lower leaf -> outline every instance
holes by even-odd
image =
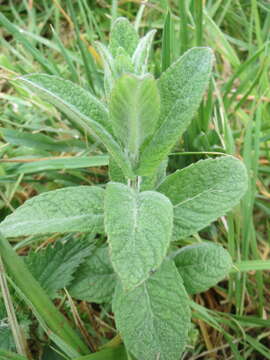
[[[189,299],[187,295],[181,278],[173,262],[171,261],[165,261],[157,272],[151,276],[148,280],[138,287],[131,291],[125,292],[119,282],[117,287],[113,302],[113,310],[115,314],[116,325],[127,348],[137,359],[150,360],[178,360],[186,345],[190,321],[190,316]]]

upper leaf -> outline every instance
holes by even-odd
[[[90,133],[94,135],[105,145],[107,149],[115,159],[124,172],[125,176],[132,178],[133,174],[130,163],[127,158],[123,153],[111,134],[111,126],[108,120],[108,111],[102,103],[86,91],[70,81],[54,76],[39,74],[34,74],[20,77],[17,81],[24,84],[40,96],[50,103],[54,105],[80,126]]]
[[[144,141],[152,135],[155,129],[159,114],[159,95],[155,80],[149,75],[141,77],[129,74],[123,76],[117,80],[112,92],[110,106],[110,111],[114,133],[123,146],[128,152],[133,161],[137,160],[139,154],[139,150]]]
[[[150,191],[139,193],[126,185],[118,183],[109,183],[106,190],[105,197],[105,226],[108,237],[112,264],[116,272],[119,276],[123,284],[125,290],[131,289],[137,286],[148,278],[151,272],[160,266],[166,254],[170,241],[172,229],[173,210],[170,201],[163,195],[156,192]]]
[[[138,287],[131,291],[125,292],[119,283],[117,287],[113,302],[113,310],[115,314],[116,325],[127,348],[137,359],[150,360],[178,360],[186,344],[188,332],[190,324],[190,315],[189,300],[187,295],[181,278],[175,266],[172,261],[165,261],[157,272],[153,275],[145,282]]]
[[[147,73],[148,69],[148,62],[152,44],[156,31],[157,30],[151,30],[141,39],[140,40],[134,53],[132,59],[136,73],[143,75],[143,74]]]
[[[145,148],[140,158],[140,164],[137,173],[140,175],[150,175],[159,164],[169,153],[172,147],[187,128],[199,105],[208,83],[210,77],[213,59],[212,51],[208,48],[193,48],[187,52],[178,60],[167,69],[161,76],[158,84],[160,93],[161,103],[161,112],[159,122],[159,126],[152,139]]]
[[[215,159],[202,160],[170,175],[162,183],[157,190],[169,197],[174,206],[174,239],[179,239],[189,236],[202,229],[218,218],[226,213],[236,205],[247,190],[247,173],[244,164],[239,160],[231,156],[225,156]]]
[[[77,268],[90,253],[90,247],[88,243],[77,240],[70,240],[63,244],[59,242],[52,246],[48,246],[45,250],[41,250],[38,252],[32,252],[24,259],[27,265],[32,274],[50,297],[55,297],[57,291],[69,285],[73,278],[73,275]]]
[[[113,56],[116,56],[119,47],[122,47],[126,52],[129,56],[132,56],[135,50],[138,43],[139,38],[137,33],[132,25],[126,18],[121,17],[117,19],[116,19],[113,24],[110,36],[110,50]]]
[[[221,246],[217,244],[208,242],[204,242],[197,244],[183,247],[174,259],[175,263],[184,282],[185,287],[188,293],[193,294],[205,291],[216,284],[227,276],[232,266],[232,260],[228,252]]]
[[[116,281],[116,275],[113,270],[111,264],[107,247],[102,247],[96,249],[86,260],[79,268],[76,272],[74,276],[74,280],[68,290],[72,297],[81,300],[98,303],[110,302],[112,298],[114,292]]]
[[[57,232],[63,233],[70,232],[90,232],[94,233],[103,232],[103,209],[104,189],[93,186],[77,186],[65,188],[43,193],[26,201],[23,205],[18,208],[0,224],[0,229],[3,234],[8,237],[26,235],[30,235]]]

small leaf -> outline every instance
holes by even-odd
[[[161,264],[166,254],[171,239],[173,209],[169,200],[163,195],[153,191],[149,191],[138,193],[133,189],[123,184],[117,183],[109,183],[106,190],[105,197],[105,224],[110,250],[112,264],[116,272],[119,276],[125,289],[131,289],[143,282],[150,276],[151,271],[156,270]]]
[[[165,261],[157,272],[151,276],[148,280],[132,291],[126,292],[123,290],[119,282],[116,288],[116,291],[113,302],[113,310],[115,314],[116,325],[127,348],[137,359],[150,360],[178,360],[186,345],[190,323],[190,316],[189,299],[187,295],[181,278],[175,266],[172,261]]]
[[[116,142],[111,134],[111,125],[108,119],[108,111],[103,104],[89,93],[75,84],[69,81],[58,77],[41,74],[34,74],[21,77],[16,81],[23,84],[47,101],[52,104],[69,117],[69,118],[91,134],[95,136],[105,145],[107,149],[117,162],[127,177],[133,178],[133,173],[128,159],[122,151],[120,147]]]
[[[115,136],[121,143],[124,148],[128,150],[129,156],[132,157],[133,163],[138,157],[140,148],[146,139],[147,139],[153,134],[159,115],[159,96],[155,81],[150,75],[140,77],[130,74],[128,75],[124,75],[116,81],[115,87],[113,88],[111,97],[110,110],[113,128]]]
[[[90,232],[94,233],[103,232],[103,203],[104,189],[93,186],[77,186],[75,187],[69,187],[48,192],[41,194],[26,201],[23,205],[18,208],[0,224],[0,229],[3,234],[8,237],[16,236],[40,234],[57,232],[61,233],[74,232]]]
[[[129,56],[132,56],[137,46],[139,38],[137,33],[132,25],[126,18],[121,17],[117,19],[116,19],[113,24],[110,36],[110,45],[109,47],[111,52],[113,56],[116,56],[119,47],[122,47],[126,52]]]
[[[247,190],[247,173],[244,164],[239,160],[231,156],[223,156],[216,159],[212,159],[202,160],[170,175],[162,183],[157,190],[169,197],[174,206],[174,239],[184,238],[191,235],[207,226],[221,216],[224,215],[236,205]]]
[[[140,40],[134,53],[132,57],[132,59],[134,66],[135,73],[141,74],[142,75],[148,72],[148,64],[150,52],[154,37],[156,33],[156,30],[151,30],[142,38]]]
[[[227,276],[232,266],[232,260],[229,253],[221,246],[217,244],[208,242],[205,242],[197,244],[183,247],[174,259],[179,272],[183,279],[185,287],[188,293],[193,294],[199,293],[205,291],[216,284]]]
[[[208,48],[193,48],[187,52],[179,59],[174,63],[162,74],[158,84],[160,93],[161,103],[161,112],[159,122],[159,126],[150,142],[145,148],[140,158],[140,164],[137,173],[140,175],[150,175],[163,159],[167,156],[179,137],[183,134],[196,112],[208,83],[210,77],[213,59],[212,51]]]
[[[45,250],[41,250],[38,252],[32,252],[24,259],[31,273],[51,298],[55,297],[58,290],[62,289],[70,284],[73,278],[74,273],[78,267],[90,253],[90,247],[88,243],[74,239],[62,244],[58,242],[53,246],[48,246]]]
[[[114,292],[116,281],[116,276],[114,272],[111,264],[107,247],[102,247],[96,249],[77,270],[74,276],[74,280],[68,290],[71,296],[77,299],[86,301],[91,302],[100,303],[109,302],[112,300],[112,296]]]

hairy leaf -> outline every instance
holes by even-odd
[[[156,270],[161,264],[166,254],[170,241],[171,236],[173,211],[171,203],[164,195],[151,191],[147,191],[139,193],[133,189],[123,184],[117,183],[109,183],[106,190],[105,197],[105,226],[108,237],[112,264],[116,272],[119,276],[125,289],[131,289],[143,282],[150,276],[151,271]]]
[[[116,56],[118,51],[119,47],[123,48],[129,56],[132,56],[137,46],[139,40],[138,35],[132,25],[126,18],[120,17],[114,21],[111,32],[110,37],[110,50],[113,56]]]
[[[151,30],[141,39],[140,40],[134,53],[132,57],[133,65],[134,63],[135,72],[139,74],[143,74],[147,73],[148,67],[148,62],[152,44],[156,31],[157,30]]]
[[[75,187],[69,187],[48,192],[41,194],[26,201],[23,205],[18,208],[0,224],[0,229],[3,234],[8,237],[26,235],[40,234],[57,232],[61,233],[74,232],[90,232],[94,233],[103,232],[103,207],[104,189],[93,186],[77,186]]]
[[[227,276],[232,266],[232,260],[229,253],[221,246],[218,244],[207,242],[197,244],[183,247],[174,259],[180,274],[183,279],[185,287],[188,293],[193,294],[205,291],[216,284]]]
[[[96,249],[77,270],[74,276],[74,279],[71,285],[68,289],[72,297],[81,300],[98,303],[110,302],[112,298],[114,292],[116,281],[116,276],[114,272],[111,264],[107,247],[102,247]]]
[[[161,102],[161,113],[159,121],[159,126],[150,142],[145,148],[140,158],[140,164],[137,173],[140,175],[150,175],[159,164],[169,153],[172,147],[187,128],[199,105],[209,80],[211,72],[213,57],[212,51],[208,48],[193,48],[187,52],[178,60],[167,69],[161,76],[158,83],[159,87]]]
[[[127,348],[137,359],[150,360],[178,360],[185,347],[190,323],[190,316],[189,300],[187,295],[181,278],[175,266],[172,261],[165,261],[157,272],[153,275],[145,282],[138,287],[131,291],[125,292],[119,283],[116,288],[116,292],[113,302],[113,308],[116,324]]]
[[[123,76],[117,80],[112,92],[110,106],[110,110],[113,128],[115,136],[121,143],[123,147],[127,150],[134,163],[138,157],[140,148],[146,139],[152,135],[155,129],[159,114],[159,96],[155,81],[152,76],[149,75],[141,77],[129,74]]]
[[[170,175],[162,183],[157,190],[169,197],[174,206],[174,239],[179,239],[189,236],[202,229],[221,216],[224,215],[236,205],[247,190],[247,174],[244,164],[239,160],[231,156],[225,156],[215,159],[202,160]]]
[[[98,138],[103,143],[122,169],[126,176],[133,177],[130,164],[127,158],[121,150],[121,149],[114,139],[109,130],[111,126],[108,120],[108,111],[101,102],[83,89],[71,82],[58,77],[41,74],[34,74],[21,77],[16,81],[23,84],[50,103],[55,106],[84,129]]]
[[[50,245],[45,250],[41,250],[38,252],[32,252],[24,259],[31,273],[51,298],[55,297],[58,290],[62,289],[70,284],[73,278],[73,275],[79,266],[90,253],[90,247],[88,243],[74,239],[62,244],[58,241],[54,246]]]

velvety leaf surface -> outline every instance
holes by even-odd
[[[161,113],[159,121],[159,127],[151,140],[142,153],[139,167],[137,171],[138,175],[149,175],[169,153],[172,147],[187,128],[200,103],[210,77],[213,59],[212,51],[208,48],[193,48],[185,53],[182,57],[170,66],[161,76],[158,83],[161,101]]]
[[[90,232],[94,233],[103,232],[103,209],[104,189],[93,186],[77,186],[75,187],[69,187],[48,192],[43,193],[28,200],[10,215],[0,224],[0,229],[4,236],[10,237],[15,236],[40,234],[57,232],[61,233],[74,232]]]
[[[88,243],[74,239],[62,244],[59,242],[52,246],[53,245],[48,246],[45,250],[41,250],[38,252],[32,252],[24,259],[28,267],[32,274],[50,297],[55,297],[58,290],[62,289],[70,284],[73,278],[73,275],[79,266],[90,253],[91,249]]]
[[[132,57],[133,65],[134,63],[135,72],[139,74],[143,74],[147,73],[148,69],[148,62],[152,44],[153,42],[154,37],[156,33],[156,30],[151,30],[142,38],[140,40],[134,53]]]
[[[146,139],[153,134],[159,115],[159,95],[155,80],[149,75],[141,77],[129,74],[126,74],[117,80],[112,91],[110,106],[110,111],[114,133],[116,138],[120,141],[122,145],[128,152],[134,163],[137,159],[139,154],[139,149]]]
[[[129,56],[132,56],[137,46],[139,39],[138,35],[132,25],[126,18],[121,17],[117,19],[116,19],[113,24],[110,36],[110,50],[113,56],[116,56],[119,47],[123,48]]]
[[[122,338],[129,351],[138,359],[149,360],[178,360],[185,347],[190,323],[190,315],[189,300],[177,269],[172,261],[165,261],[156,273],[138,287],[131,291],[125,292],[119,283],[117,286],[115,296],[113,302],[113,308],[116,324]]]
[[[74,275],[74,279],[71,285],[68,289],[71,296],[77,299],[86,301],[91,302],[99,303],[110,302],[112,298],[114,292],[116,281],[116,275],[114,272],[111,264],[107,247],[102,247],[95,250],[84,262],[78,269]]]
[[[91,134],[98,138],[103,143],[122,169],[125,174],[131,177],[133,176],[129,162],[127,158],[123,153],[111,134],[111,125],[108,119],[108,111],[102,103],[86,91],[70,81],[54,76],[42,74],[34,74],[21,77],[16,81],[24,84],[31,90],[44,99],[55,106],[69,118]]]
[[[208,242],[204,242],[197,244],[183,247],[174,259],[175,263],[184,282],[185,287],[188,293],[193,294],[205,291],[216,284],[227,276],[232,266],[232,260],[229,253],[221,246],[217,244]]]
[[[173,211],[172,206],[168,198],[163,195],[153,191],[147,191],[139,193],[133,189],[123,184],[117,183],[108,183],[105,195],[105,224],[110,250],[111,261],[116,272],[119,276],[125,289],[131,289],[143,282],[150,276],[151,271],[157,269],[161,264],[166,254],[170,242],[172,229]]]
[[[162,182],[157,190],[169,197],[174,206],[174,239],[180,239],[191,235],[207,226],[219,217],[224,215],[236,205],[247,190],[247,173],[244,164],[239,160],[231,156],[225,156],[213,159],[202,160],[170,175]]]

